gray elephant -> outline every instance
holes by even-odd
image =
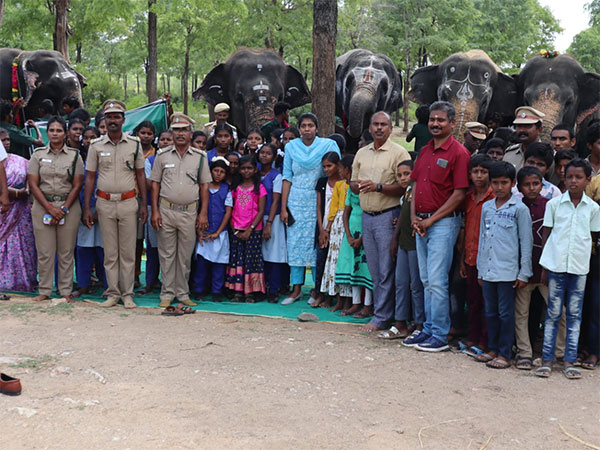
[[[545,114],[541,139],[549,142],[551,129],[558,124],[566,124],[570,126],[577,126],[578,144],[582,144],[585,150],[585,130],[588,122],[593,118],[600,117],[600,74],[585,72],[582,67],[575,59],[568,55],[553,56],[551,52],[544,55],[537,55],[530,59],[519,74],[514,76],[517,81],[520,104],[532,106]]]
[[[59,52],[47,50],[25,51],[9,48],[0,48],[0,98],[12,101],[12,72],[13,62],[17,62],[19,96],[24,98],[25,104],[24,111],[25,119],[37,118],[39,114],[38,109],[42,100],[49,99],[53,101],[56,109],[53,113],[57,113],[62,100],[66,97],[73,96],[79,99],[82,105],[82,88],[86,86],[85,78],[72,67]]]
[[[303,105],[311,101],[310,92],[302,75],[294,68],[288,65],[275,53],[269,50],[239,49],[227,61],[216,66],[205,77],[201,85],[193,94],[194,99],[203,99],[212,105],[222,102],[229,104],[231,113],[229,121],[236,126],[239,132],[244,135],[253,128],[258,128],[272,118],[274,104],[279,101],[285,101],[293,108]]]
[[[391,113],[399,108],[402,103],[402,80],[391,59],[382,54],[375,54],[368,50],[360,49],[354,49],[336,58],[336,115],[342,119],[347,133],[351,138],[358,139],[364,130],[368,128],[372,114],[381,110]]]
[[[410,77],[411,89],[408,94],[411,100],[421,104],[442,100],[452,103],[456,109],[456,125],[454,129],[454,136],[460,141],[464,141],[465,123],[470,122],[476,122],[486,123],[488,118],[494,113],[499,113],[505,118],[503,122],[511,123],[518,100],[516,81],[502,72],[483,50],[471,50],[465,53],[461,52],[451,55],[440,64],[420,68]]]

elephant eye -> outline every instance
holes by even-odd
[[[456,67],[452,66],[449,68],[449,72],[452,73],[454,73],[456,69],[454,68]]]
[[[485,72],[483,76],[484,76],[485,79],[488,79],[490,75],[490,74],[489,72]]]

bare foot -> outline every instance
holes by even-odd
[[[354,304],[356,305],[352,305],[349,309],[344,310],[341,314],[343,316],[347,316],[352,315],[360,311],[361,307],[361,305],[359,304]]]
[[[367,323],[369,324],[364,325],[359,328],[359,331],[369,333],[373,333],[373,332],[382,330],[382,328],[380,328],[371,323]]]
[[[33,301],[37,302],[50,300],[49,296],[44,295],[40,294],[32,299]]]
[[[326,297],[321,303],[319,306],[322,308],[331,308],[331,299],[328,297]]]
[[[354,314],[355,319],[356,318],[364,318],[371,317],[373,314],[373,307],[371,306],[364,306],[360,311]]]
[[[73,299],[72,295],[67,295],[62,298],[65,298],[66,302],[69,303],[75,303],[74,299]]]
[[[343,302],[339,297],[334,307],[329,309],[330,312],[335,312],[343,310]]]

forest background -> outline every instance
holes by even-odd
[[[175,110],[187,110],[194,118],[207,114],[204,102],[191,100],[191,94],[211,69],[240,47],[271,48],[302,73],[311,87],[313,51],[313,0],[0,0],[0,47],[12,47],[30,50],[63,48],[76,68],[87,78],[88,86],[82,90],[85,106],[94,114],[105,98],[124,98],[129,109],[142,105],[166,92],[170,93]],[[393,60],[406,83],[417,67],[438,63],[453,53],[475,48],[482,49],[508,74],[517,73],[529,58],[543,49],[552,50],[555,36],[562,31],[558,19],[536,0],[338,0],[336,57],[354,48],[364,48],[385,54]],[[589,71],[600,72],[600,0],[593,0],[585,6],[590,16],[589,27],[575,36],[568,50]],[[295,110],[295,115],[310,109],[310,104]],[[156,86],[152,85],[151,73],[156,69]]]

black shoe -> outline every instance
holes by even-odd
[[[268,303],[274,304],[278,303],[279,299],[279,294],[275,293],[270,293],[267,295],[267,299]]]

